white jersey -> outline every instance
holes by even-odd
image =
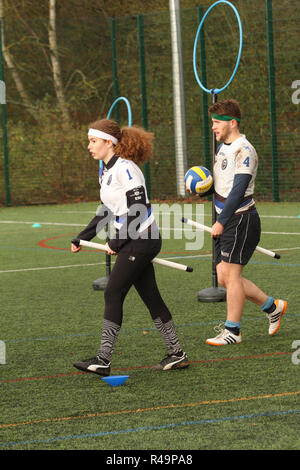
[[[233,185],[233,181],[236,174],[247,174],[252,176],[244,195],[245,199],[235,213],[239,213],[248,209],[252,206],[254,206],[254,200],[251,196],[253,195],[258,164],[258,157],[254,147],[250,144],[245,135],[241,135],[240,137],[230,144],[221,144],[217,153],[213,171],[214,177],[215,203],[216,212],[220,215],[227,197],[231,191]]]
[[[128,211],[127,198],[126,193],[131,190],[138,187],[143,186],[145,192],[147,205],[149,205],[147,216],[139,228],[139,232],[141,232],[151,225],[154,220],[154,218],[147,194],[144,176],[141,170],[133,161],[114,156],[104,168],[102,175],[98,178],[101,186],[100,191],[100,199],[106,207],[108,207],[115,217],[114,225],[116,229],[120,229],[125,220]]]

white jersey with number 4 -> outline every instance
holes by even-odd
[[[230,144],[222,143],[216,155],[213,174],[214,174],[214,186],[216,197],[226,200],[232,188],[235,175],[238,174],[247,174],[252,176],[244,195],[248,200],[235,212],[237,213],[246,210],[254,204],[254,199],[248,197],[254,194],[255,180],[258,164],[258,157],[254,148],[246,138],[246,136],[242,134],[240,137]],[[216,209],[217,213],[220,213],[222,204],[217,204]]]

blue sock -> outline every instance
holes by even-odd
[[[271,313],[276,309],[276,305],[274,303],[274,298],[269,296],[268,297],[266,301],[261,307],[262,311],[266,312],[267,313]]]
[[[234,334],[238,336],[240,331],[240,322],[235,322],[227,320],[226,320],[225,324],[225,328],[230,331]]]

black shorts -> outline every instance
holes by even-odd
[[[245,214],[233,215],[225,227],[221,237],[215,239],[215,254],[216,264],[218,264],[222,261],[235,264],[246,265],[249,261],[260,239],[261,229],[260,219],[258,213],[256,211]]]

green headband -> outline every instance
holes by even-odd
[[[223,121],[228,121],[235,120],[239,122],[242,120],[239,118],[226,115],[212,114],[212,118]]]

